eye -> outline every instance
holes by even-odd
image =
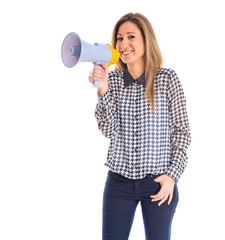
[[[124,39],[122,37],[118,37],[117,40],[118,41],[122,41]]]
[[[132,39],[136,37],[132,35],[131,35],[127,38]]]

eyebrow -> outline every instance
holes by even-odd
[[[132,32],[128,32],[125,34],[136,34],[138,33]],[[117,35],[123,35],[119,33],[118,33]]]

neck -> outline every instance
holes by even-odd
[[[142,75],[144,71],[144,64],[136,64],[134,65],[131,64],[127,65],[128,70],[131,75],[133,78],[134,79],[136,79]]]

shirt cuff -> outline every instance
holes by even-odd
[[[172,166],[167,170],[166,175],[167,175],[174,179],[176,183],[177,182],[178,182],[179,179],[182,173],[180,171],[177,167]]]

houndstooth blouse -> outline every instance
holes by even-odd
[[[160,175],[161,174],[166,174],[178,181],[186,166],[187,162],[187,158],[186,151],[191,141],[190,132],[186,107],[186,101],[181,84],[175,72],[171,69],[161,68],[158,72],[155,78],[155,112],[153,113],[148,101],[144,98],[145,84],[144,74],[135,81],[126,69],[124,72],[114,71],[110,72],[108,81],[109,87],[107,91],[103,96],[99,97],[95,112],[95,115],[98,123],[98,127],[105,136],[110,139],[110,143],[108,151],[107,160],[105,164],[112,171],[131,179],[139,179],[143,178],[148,174]]]

